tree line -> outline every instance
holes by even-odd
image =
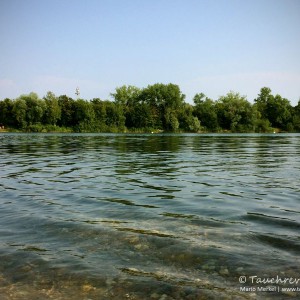
[[[156,132],[160,131],[175,132],[269,132],[276,130],[290,132],[300,132],[300,100],[294,108],[288,100],[278,95],[273,95],[270,88],[263,87],[252,105],[246,97],[234,92],[229,93],[214,100],[201,93],[196,94],[193,99],[193,104],[185,103],[185,96],[181,91],[178,85],[157,83],[143,88],[128,85],[117,87],[112,95],[113,101],[96,98],[89,101],[82,99],[73,99],[65,95],[57,96],[50,91],[41,100],[35,92],[13,99],[5,99],[0,102],[0,126],[12,130],[35,132],[61,131],[84,132]]]

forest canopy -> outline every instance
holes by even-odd
[[[271,132],[275,131],[294,132],[300,132],[300,100],[294,108],[288,99],[283,98],[279,95],[273,95],[271,89],[267,87],[263,87],[254,102],[250,103],[246,97],[234,92],[230,92],[214,100],[201,93],[195,94],[192,105],[185,101],[185,96],[177,85],[171,83],[167,84],[157,83],[143,88],[127,85],[119,87],[111,94],[113,101],[96,98],[89,101],[80,98],[74,99],[65,95],[57,96],[49,91],[42,99],[34,92],[27,95],[22,95],[15,99],[5,99],[0,102],[0,128],[11,131],[40,132],[62,131],[71,132],[199,132]]]

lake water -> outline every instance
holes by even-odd
[[[186,134],[175,135],[75,134],[0,134],[0,291],[1,299],[252,299],[281,299],[300,296],[300,291],[283,291],[282,287],[300,287],[300,134],[281,134],[261,135],[257,134],[207,135]],[[290,282],[271,284],[256,282],[257,278],[299,278],[298,284]],[[277,290],[262,292],[260,288],[272,286]],[[255,289],[246,291],[243,287]]]

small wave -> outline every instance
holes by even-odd
[[[176,236],[169,234],[164,233],[160,231],[155,230],[151,230],[137,229],[133,228],[117,227],[116,229],[120,231],[124,231],[131,232],[135,233],[148,235],[153,236],[168,238],[176,238]]]
[[[102,200],[114,203],[117,203],[130,206],[137,206],[147,208],[158,208],[158,206],[142,204],[136,204],[132,201],[124,199],[110,198],[103,198],[105,199],[100,199]]]
[[[159,215],[161,215],[167,217],[179,218],[188,219],[193,219],[197,216],[193,215],[182,214],[176,213],[171,213],[165,212]]]
[[[22,249],[23,251],[36,252],[47,252],[48,250],[35,246],[27,246]]]
[[[100,224],[105,223],[114,225],[130,223],[127,221],[111,220],[86,220],[82,222],[84,222],[84,223],[96,225],[94,224]]]
[[[208,287],[209,285],[207,282],[198,278],[193,278],[185,276],[180,276],[178,273],[176,276],[172,274],[165,272],[159,272],[161,271],[153,272],[146,271],[135,269],[137,268],[119,268],[122,272],[132,276],[145,277],[150,277],[155,279],[159,281],[166,281],[174,283],[181,285],[204,286]]]
[[[295,229],[300,229],[300,224],[294,220],[293,220],[286,218],[274,216],[266,215],[267,214],[257,213],[247,212],[247,215],[243,218],[250,221],[254,221],[263,223],[267,225],[274,225],[287,227]]]
[[[130,276],[142,278],[141,277],[152,279],[157,281],[166,283],[171,286],[182,287],[188,288],[191,299],[218,299],[222,298],[227,299],[229,295],[236,299],[253,299],[238,291],[234,288],[228,285],[226,289],[219,284],[221,283],[206,277],[200,278],[196,276],[191,276],[190,273],[188,277],[186,274],[169,272],[159,271],[147,271],[141,270],[134,268],[120,268],[120,271]],[[201,296],[197,293],[193,296],[193,289],[196,289],[196,291],[201,291]],[[166,298],[162,296],[160,299]]]
[[[291,237],[281,236],[269,234],[259,234],[255,233],[255,238],[260,241],[260,242],[276,248],[290,252],[295,252],[299,253],[300,249],[300,241],[298,240],[292,239]]]

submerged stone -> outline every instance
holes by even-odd
[[[229,272],[227,268],[222,266],[219,271],[219,274],[222,275],[229,275]]]

